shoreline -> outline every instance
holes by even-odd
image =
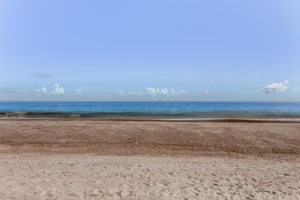
[[[208,122],[241,123],[300,123],[300,118],[81,118],[83,117],[77,118],[72,118],[66,117],[68,118],[50,117],[31,117],[33,118],[27,117],[0,117],[0,121],[24,121],[41,121],[39,120],[46,121],[116,121],[149,122]]]

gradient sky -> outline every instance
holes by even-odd
[[[0,0],[0,101],[39,100],[171,100],[218,101],[300,101],[300,0],[212,0],[208,1],[192,0],[153,0],[149,1],[115,0],[105,1],[91,0],[87,1],[67,0]]]

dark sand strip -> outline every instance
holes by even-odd
[[[116,120],[75,120],[41,119],[29,120],[0,120],[0,153],[93,153],[101,155],[178,155],[243,154],[260,155],[273,153],[274,154],[283,154],[300,155],[300,123],[271,123],[251,121],[251,123],[243,121],[235,121],[235,124],[230,121],[222,122],[170,121]]]

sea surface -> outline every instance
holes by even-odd
[[[291,118],[300,119],[300,102],[232,102],[0,102],[0,117],[14,117],[27,118],[43,117],[55,118],[57,117],[70,118],[74,117],[85,118],[161,118],[159,119],[186,118],[194,119],[201,118],[249,118],[276,119]]]

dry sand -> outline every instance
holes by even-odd
[[[300,200],[300,123],[237,123],[205,122],[165,122],[131,121],[75,120],[0,120],[0,199],[126,199],[145,200],[164,199],[287,199]]]

